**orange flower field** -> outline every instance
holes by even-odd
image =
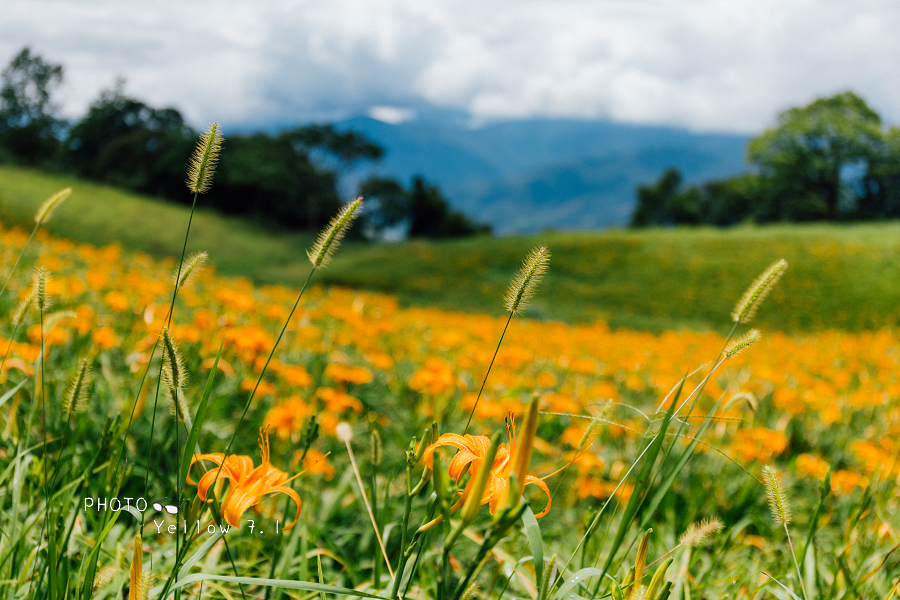
[[[339,422],[350,423],[362,453],[371,431],[380,432],[378,452],[401,473],[402,448],[436,421],[441,431],[462,434],[467,415],[475,407],[470,434],[488,435],[502,428],[509,415],[519,419],[533,398],[538,398],[539,418],[530,473],[541,478],[572,462],[548,481],[553,509],[540,525],[557,532],[584,527],[572,507],[586,507],[585,520],[607,501],[626,504],[636,488],[630,467],[663,418],[683,377],[688,377],[679,402],[707,375],[725,340],[722,334],[676,331],[658,334],[610,329],[603,323],[576,325],[516,318],[511,321],[477,407],[476,397],[507,319],[401,306],[391,297],[349,289],[312,287],[303,295],[242,422],[241,413],[297,296],[298,290],[224,277],[207,267],[179,292],[169,330],[183,355],[187,386],[183,394],[190,411],[195,410],[214,364],[213,396],[198,444],[220,463],[228,441],[240,421],[234,452],[255,456],[256,430],[267,427],[272,439],[259,468],[274,477],[253,487],[254,460],[227,475],[248,490],[244,504],[225,505],[229,525],[254,514],[263,523],[280,517],[281,527],[294,520],[294,509],[272,490],[297,495],[283,484],[288,475],[303,469],[304,488],[345,489],[351,480],[343,442],[336,437]],[[708,382],[691,413],[681,411],[670,428],[673,449],[687,447],[702,420],[710,424],[696,458],[676,483],[663,515],[680,530],[685,520],[753,507],[763,515],[766,491],[757,483],[763,464],[775,464],[811,514],[826,474],[837,507],[859,503],[874,539],[897,539],[893,514],[864,508],[866,490],[875,482],[896,482],[900,467],[900,336],[895,330],[856,332],[825,331],[801,337],[763,330],[761,342],[725,361]],[[38,234],[26,257],[49,273],[46,289],[49,307],[41,316],[32,308],[13,332],[13,307],[32,293],[31,276],[24,268],[10,282],[0,345],[10,349],[2,367],[5,390],[22,381],[34,381],[0,405],[4,440],[14,439],[26,426],[24,409],[42,388],[60,396],[82,357],[94,365],[94,385],[84,414],[71,417],[98,424],[132,415],[135,424],[124,446],[136,479],[147,478],[159,495],[186,483],[176,478],[175,455],[154,455],[155,463],[135,449],[170,444],[179,434],[163,393],[157,393],[156,345],[169,312],[176,262],[126,252],[115,246],[99,248]],[[755,523],[729,534],[743,561],[765,561],[777,543]],[[21,230],[0,233],[0,251],[6,264],[12,265],[28,237]],[[535,486],[524,489],[536,513],[544,508],[547,498]],[[301,450],[312,416],[318,425],[318,441]],[[382,496],[397,483],[372,477],[371,489]],[[318,553],[344,565],[338,550],[325,548]],[[310,532],[307,510],[308,496],[303,498],[302,531]],[[156,530],[144,527],[144,553]],[[213,480],[208,472],[200,493],[204,497]],[[824,513],[829,520],[848,508],[832,508]],[[465,469],[452,474],[461,487]],[[43,344],[45,373],[38,372]],[[454,451],[443,449],[444,465]],[[189,484],[184,496],[197,494]]]
[[[319,415],[323,434],[332,436],[338,420],[398,425],[386,396],[408,400],[421,417],[411,435],[429,419],[470,410],[506,319],[433,310],[400,308],[391,297],[352,290],[315,288],[304,297],[251,408],[287,444],[298,439],[309,416]],[[850,333],[830,331],[803,338],[765,332],[761,342],[727,362],[705,389],[705,404],[744,392],[751,398],[731,405],[715,428],[715,446],[746,467],[772,460],[796,460],[799,475],[822,478],[827,465],[815,443],[845,429],[855,416],[878,413],[879,419],[848,440],[835,469],[842,473],[837,491],[848,493],[881,469],[897,474],[900,424],[900,337],[893,331]],[[490,432],[511,412],[521,414],[533,391],[538,394],[547,425],[538,445],[541,452],[554,459],[567,456],[578,444],[591,416],[605,419],[591,452],[578,459],[578,495],[604,497],[608,488],[600,483],[617,471],[619,441],[640,438],[660,402],[684,377],[716,356],[723,342],[722,335],[684,331],[656,335],[632,331],[611,331],[602,323],[578,326],[521,319],[510,326],[475,414],[475,431]],[[44,329],[47,360],[75,360],[72,353],[96,355],[120,376],[115,378],[118,404],[91,409],[111,414],[128,406],[167,313],[174,263],[122,252],[117,246],[98,248],[42,236],[35,261],[51,274],[47,290],[54,304]],[[220,344],[224,347],[218,368],[228,389],[236,396],[252,388],[297,292],[284,287],[256,287],[248,280],[221,277],[206,269],[180,296],[171,331],[191,359],[188,365],[197,394]],[[33,364],[40,351],[40,328],[33,316],[23,340],[14,341],[2,372],[33,376]],[[14,229],[1,234],[5,262],[13,262],[27,236]],[[792,420],[802,424],[804,441],[814,447],[810,453],[796,452],[785,432]],[[31,293],[30,279],[10,284],[21,299]],[[143,396],[137,410],[147,410]]]

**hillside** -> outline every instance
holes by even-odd
[[[671,328],[721,329],[727,325],[732,304],[754,277],[776,258],[785,257],[792,267],[756,319],[763,328],[799,331],[895,327],[900,317],[900,223],[853,225],[785,225],[724,230],[703,229],[585,232],[551,232],[530,236],[470,239],[442,242],[413,241],[392,245],[347,244],[318,281],[393,293],[405,305],[430,306],[496,314],[502,312],[502,296],[509,279],[531,246],[546,243],[553,253],[550,273],[528,314],[541,318],[574,321],[607,320],[611,326],[655,330]],[[0,166],[0,221],[31,227],[33,213],[44,197],[69,184],[76,191],[48,225],[53,234],[102,245],[118,240],[126,247],[157,255],[176,255],[181,249],[181,228],[187,219],[187,209],[69,178]],[[278,232],[202,210],[196,216],[189,250],[209,250],[213,264],[224,274],[244,275],[258,282],[298,285],[308,271],[305,250],[312,236]],[[198,203],[202,206],[215,202],[215,188]]]

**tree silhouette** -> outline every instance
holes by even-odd
[[[52,158],[59,146],[58,134],[62,123],[55,117],[57,110],[51,99],[52,93],[63,80],[63,66],[49,63],[39,56],[32,54],[30,48],[24,47],[0,75],[0,144],[7,159],[26,164],[37,164]]]

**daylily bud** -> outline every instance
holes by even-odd
[[[516,447],[513,449],[512,466],[512,472],[516,474],[517,480],[524,483],[528,472],[533,451],[538,419],[538,397],[532,399],[522,425],[522,432],[516,443]],[[513,499],[518,500],[518,493]]]
[[[475,478],[473,484],[464,503],[460,514],[461,526],[464,527],[473,522],[477,516],[485,490],[490,479],[494,461],[496,457],[500,444],[501,433],[497,431],[491,440],[490,445],[486,452],[483,460],[478,472],[471,476]]]

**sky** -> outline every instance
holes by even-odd
[[[342,119],[363,114],[398,123],[433,107],[466,113],[472,125],[500,120],[530,118],[574,118],[683,127],[694,131],[752,133],[773,125],[779,111],[849,89],[861,95],[889,124],[900,124],[900,3],[895,0],[398,0],[145,0],[4,0],[0,26],[0,64],[5,64],[26,45],[47,61],[64,65],[65,80],[55,97],[65,117],[80,117],[102,89],[112,87],[117,76],[126,78],[126,93],[156,107],[175,106],[198,128],[214,120],[249,128]]]

